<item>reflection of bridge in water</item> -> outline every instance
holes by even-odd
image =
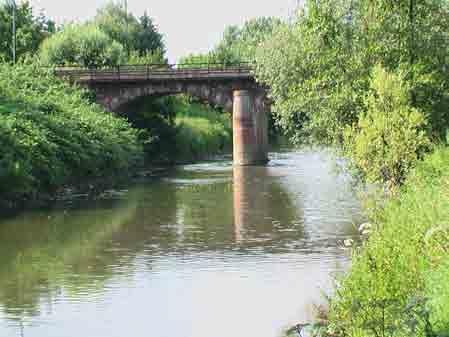
[[[231,65],[220,64],[160,65],[124,65],[113,68],[105,69],[57,68],[56,74],[71,81],[87,87],[95,93],[97,102],[110,111],[119,111],[123,105],[141,97],[172,95],[184,93],[200,99],[211,104],[233,112],[234,156],[234,163],[238,165],[249,165],[267,162],[268,139],[267,122],[267,115],[269,107],[265,88],[257,83],[255,77],[248,64],[242,63]]]
[[[245,243],[245,241],[260,240],[266,235],[270,233],[270,240],[275,240],[282,241],[283,239],[294,240],[304,236],[302,225],[298,226],[298,222],[302,216],[301,211],[291,200],[289,195],[270,172],[270,168],[265,166],[249,167],[244,167],[234,166],[233,171],[233,218],[236,243]],[[296,230],[295,235],[289,236],[282,238],[282,229]]]

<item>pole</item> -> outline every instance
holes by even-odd
[[[15,65],[16,61],[16,5],[14,0],[11,1],[12,7],[12,50],[13,62]]]
[[[128,11],[128,1],[126,0],[124,0],[125,13],[126,35],[126,45],[128,57],[130,54],[129,37],[129,28]]]

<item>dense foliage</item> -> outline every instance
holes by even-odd
[[[55,32],[55,24],[42,13],[38,17],[34,14],[31,6],[28,1],[17,3],[16,12],[16,58],[19,59],[24,55],[32,55],[37,51],[41,42],[50,35]],[[8,61],[12,61],[13,49],[12,44],[13,44],[12,15],[13,8],[10,2],[5,1],[0,3],[0,58]]]
[[[112,39],[95,25],[69,25],[59,32],[46,39],[42,45],[40,57],[45,64],[61,66],[70,66],[79,65],[90,68],[98,68],[115,66],[124,62],[126,58],[123,46]]]
[[[137,131],[133,130],[125,121],[103,111],[99,106],[89,103],[84,92],[61,81],[37,64],[21,64],[14,67],[0,62],[0,146],[2,150],[0,154],[0,202],[20,201],[36,197],[38,193],[52,193],[65,184],[76,184],[87,179],[117,174],[126,174],[133,166],[137,165],[141,156],[141,147],[137,140]]]
[[[447,75],[449,64],[449,2],[445,0],[405,1],[325,0],[321,1],[306,1],[304,9],[299,11],[297,17],[293,22],[280,25],[269,39],[258,48],[256,54],[257,67],[256,73],[259,80],[269,85],[274,102],[273,109],[278,123],[295,143],[312,142],[341,145],[345,140],[344,133],[350,126],[356,132],[361,130],[360,118],[370,109],[372,117],[382,116],[382,110],[372,111],[380,106],[368,106],[372,101],[364,97],[373,89],[370,85],[374,67],[379,64],[389,72],[402,72],[404,80],[410,88],[406,104],[409,111],[416,110],[427,118],[427,134],[434,139],[443,139],[449,126],[449,79]],[[384,149],[375,153],[366,153],[362,156],[383,155]],[[401,181],[404,176],[397,176],[394,180]],[[405,166],[413,166],[412,161]]]
[[[385,207],[372,206],[373,230],[368,240],[354,255],[350,273],[342,280],[331,303],[329,333],[341,336],[373,337],[396,336],[447,336],[449,332],[449,250],[449,149],[441,148],[421,162],[409,176],[399,195],[388,201]]]

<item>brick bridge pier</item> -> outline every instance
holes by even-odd
[[[56,69],[56,74],[71,81],[87,87],[95,93],[97,102],[110,111],[118,112],[123,105],[135,99],[145,96],[160,96],[184,93],[195,97],[214,106],[219,106],[232,113],[233,117],[233,159],[235,165],[252,165],[263,164],[268,161],[268,128],[267,123],[270,106],[268,102],[266,89],[257,83],[252,73],[247,65],[226,66],[214,64],[200,65],[157,66],[153,65],[137,66],[122,66],[111,69],[91,70],[93,69],[61,68]]]

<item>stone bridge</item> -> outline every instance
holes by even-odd
[[[267,119],[270,106],[267,99],[266,89],[257,83],[253,74],[247,65],[225,66],[217,64],[206,65],[160,66],[151,65],[137,66],[120,66],[112,69],[101,69],[59,68],[55,70],[57,75],[86,87],[95,92],[97,102],[111,112],[120,112],[121,107],[135,99],[145,96],[160,96],[184,93],[195,97],[214,106],[222,107],[233,114],[233,151],[234,165],[251,165],[267,163],[268,141]]]

